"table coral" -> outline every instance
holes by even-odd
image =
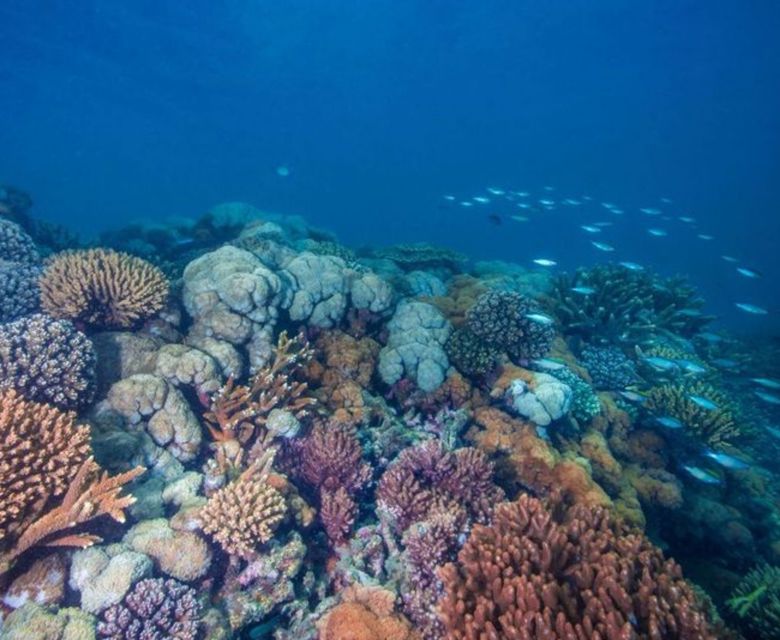
[[[128,254],[105,249],[90,249],[57,254],[48,261],[39,283],[41,292],[41,306],[51,317],[67,319],[97,328],[110,329],[131,328],[152,317],[162,309],[168,297],[169,287],[167,279],[159,269],[143,259]]]
[[[52,319],[42,314],[35,314],[0,326],[0,388],[13,388],[31,400],[48,402],[62,408],[71,409],[80,407],[90,402],[94,394],[95,372],[95,353],[92,343],[68,321]]]
[[[602,638],[606,640],[675,638],[693,640],[716,639],[690,585],[683,580],[680,568],[673,560],[669,560],[641,534],[623,532],[612,523],[604,510],[575,507],[560,515],[546,509],[540,501],[523,494],[517,501],[498,506],[492,526],[476,526],[459,554],[457,563],[447,565],[442,572],[446,593],[440,604],[448,639],[504,638],[510,640],[533,638]]]

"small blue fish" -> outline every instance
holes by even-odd
[[[688,397],[693,403],[702,408],[709,411],[718,410],[718,405],[711,400],[705,397],[693,394],[689,394]]]
[[[565,361],[553,358],[539,358],[531,361],[532,364],[539,368],[551,371],[559,370],[566,367]]]
[[[581,202],[575,199],[569,198],[563,199],[563,203],[570,206],[577,206],[581,205]]]
[[[755,395],[764,401],[770,404],[776,405],[780,405],[780,397],[761,391],[754,391]]]
[[[552,267],[557,265],[557,262],[553,260],[544,258],[533,259],[534,263],[540,266],[547,267]]]
[[[625,399],[630,402],[638,404],[642,404],[646,401],[646,397],[636,392],[632,391],[619,391],[619,395],[620,395]]]
[[[694,478],[699,481],[706,484],[712,484],[714,485],[721,484],[720,478],[710,471],[695,466],[687,465],[683,465],[683,469],[687,472]]]
[[[725,261],[730,263],[734,263],[738,262],[738,259],[734,257],[727,255],[722,255],[721,258]]]
[[[726,369],[730,369],[736,367],[739,363],[733,359],[723,358],[719,358],[712,360],[712,364],[718,367]]]
[[[549,316],[539,313],[531,313],[524,316],[533,322],[542,325],[549,326],[554,324],[555,320]]]
[[[661,210],[654,208],[641,208],[640,211],[645,214],[647,215],[656,216],[661,214]]]
[[[584,295],[592,295],[597,291],[594,288],[585,286],[579,286],[577,287],[572,287],[572,291],[579,294]]]
[[[611,252],[615,250],[612,246],[605,243],[599,242],[595,242],[595,241],[591,243],[594,247],[601,251],[607,252]]]
[[[621,209],[612,207],[614,208],[610,209],[611,213],[612,213],[616,215],[621,215],[625,212]]]
[[[724,338],[722,336],[715,334],[711,332],[703,332],[698,334],[698,337],[708,342],[713,343],[721,342]]]
[[[691,223],[695,222],[695,218],[688,216],[681,216],[680,215],[679,220],[685,223],[691,224]]]
[[[640,271],[645,270],[643,266],[637,263],[633,262],[625,262],[625,261],[618,264],[631,271]]]
[[[748,278],[755,279],[762,277],[761,273],[755,270],[744,267],[739,267],[735,270],[741,275]]]
[[[455,200],[455,196],[451,195],[444,195],[443,198],[448,201],[453,201]]]
[[[768,311],[761,307],[748,303],[735,303],[736,307],[745,312],[757,315],[767,315]]]
[[[678,366],[676,362],[659,356],[648,356],[641,359],[652,367],[660,371],[668,371],[676,369]]]
[[[690,360],[675,360],[676,364],[687,373],[696,374],[701,374],[706,372],[708,370],[703,366]]]
[[[595,234],[596,233],[601,233],[601,228],[591,225],[581,225],[581,228],[585,231],[589,233]]]
[[[751,378],[752,381],[760,385],[770,389],[776,390],[780,390],[780,381],[775,380],[767,378]]]
[[[547,199],[540,199],[539,202],[542,206],[547,207],[552,207],[555,205],[555,201]]]
[[[459,204],[464,207],[472,207],[473,205],[473,203],[469,201],[461,201]]]
[[[610,210],[614,208],[616,205],[613,204],[608,202],[602,202],[601,205],[605,208]]]
[[[653,236],[656,237],[664,237],[668,235],[668,232],[665,230],[657,228],[650,228],[652,229],[648,229],[648,233]]]
[[[766,430],[769,434],[775,438],[780,439],[780,428],[770,426],[766,426]]]
[[[660,416],[655,418],[656,422],[662,426],[671,429],[680,429],[684,427],[683,423],[679,420],[673,417],[669,416]]]
[[[505,191],[501,189],[493,187],[489,187],[488,186],[487,191],[493,195],[498,196],[504,195]]]
[[[490,199],[486,197],[482,196],[474,196],[472,199],[476,202],[480,204],[486,204],[490,202]]]
[[[707,241],[709,241],[714,239],[714,236],[707,234],[698,234],[697,238]]]
[[[706,450],[704,456],[713,460],[722,467],[733,470],[741,470],[749,468],[749,464],[735,457],[725,453],[711,450]]]

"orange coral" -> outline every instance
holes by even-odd
[[[518,487],[527,487],[542,495],[560,494],[567,502],[598,506],[611,505],[611,500],[599,485],[594,482],[586,468],[573,460],[563,459],[546,441],[539,437],[533,424],[514,419],[502,411],[492,407],[480,407],[473,413],[476,425],[470,429],[466,436],[487,454],[500,456],[496,465],[499,475],[508,475],[507,479]]]
[[[40,278],[40,296],[42,309],[52,317],[68,319],[101,328],[129,328],[154,315],[162,309],[168,297],[169,287],[167,279],[161,270],[145,260],[127,254],[105,249],[90,249],[86,250],[60,253],[53,257]]]
[[[341,594],[342,602],[330,611],[318,626],[320,630],[320,640],[416,640],[420,637],[412,630],[410,624],[403,616],[393,613],[395,598],[394,594],[379,587],[352,586],[345,589]]]
[[[474,304],[477,298],[489,289],[481,280],[468,275],[458,275],[451,281],[447,295],[434,297],[422,298],[426,302],[435,305],[455,327],[463,326],[466,321],[466,313]]]
[[[71,529],[105,514],[120,522],[124,521],[124,509],[135,501],[131,496],[119,497],[122,487],[144,471],[140,468],[112,477],[101,471],[91,456],[88,426],[75,424],[75,414],[63,412],[50,406],[25,400],[12,389],[0,393],[0,575],[8,571],[23,553],[35,546],[89,546],[100,539],[87,533],[66,533]]]

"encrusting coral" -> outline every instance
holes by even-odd
[[[92,327],[106,329],[130,328],[153,316],[162,309],[168,297],[169,287],[167,279],[161,270],[145,260],[128,254],[106,249],[91,249],[57,254],[50,259],[40,279],[41,306],[51,317],[68,319]]]
[[[215,492],[201,510],[198,517],[203,531],[211,536],[230,556],[247,560],[253,559],[257,554],[259,546],[269,541],[276,527],[284,517],[287,507],[283,495],[270,484],[268,477],[275,452],[272,448],[264,456],[253,463],[236,479],[226,486]]]
[[[0,575],[10,570],[21,555],[35,546],[66,546],[87,547],[100,540],[96,535],[68,531],[107,513],[117,522],[124,522],[124,510],[134,502],[133,496],[119,496],[121,489],[144,471],[140,468],[111,477],[100,469],[91,456],[88,427],[76,425],[74,414],[61,412],[55,408],[25,400],[13,391],[5,391],[0,396]]]
[[[71,409],[80,407],[90,402],[94,394],[95,356],[94,347],[87,337],[76,329],[72,323],[64,320],[54,320],[43,314],[34,314],[0,326],[0,389],[12,388],[29,399],[50,403],[62,408]]]
[[[442,571],[446,594],[440,604],[448,638],[455,640],[479,640],[489,638],[515,640],[535,638],[558,639],[649,640],[653,639],[716,640],[691,586],[683,580],[679,566],[668,559],[641,534],[622,532],[612,523],[606,511],[575,507],[560,514],[548,509],[538,500],[524,494],[516,502],[499,505],[491,526],[476,525],[459,555],[457,563],[448,565]]]

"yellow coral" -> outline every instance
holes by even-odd
[[[256,553],[257,546],[270,540],[276,527],[284,517],[287,508],[283,496],[269,481],[270,466],[274,452],[272,448],[262,457],[255,462],[235,480],[213,494],[201,511],[199,517],[203,531],[211,536],[229,555],[251,560]]]
[[[55,318],[63,318],[101,328],[129,328],[154,315],[161,310],[167,300],[169,289],[168,281],[162,271],[147,261],[127,254],[105,249],[91,249],[87,250],[61,253],[53,257],[40,278],[41,306],[46,313]]]

